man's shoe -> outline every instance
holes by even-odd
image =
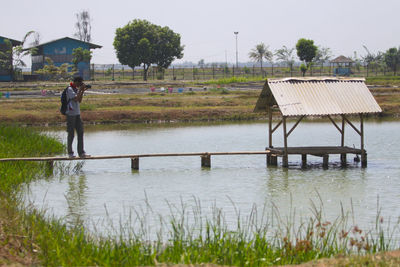
[[[75,157],[74,153],[69,153],[68,156],[70,158],[75,158]]]
[[[79,157],[82,158],[87,158],[92,156],[88,154],[84,152],[85,153],[80,154]]]

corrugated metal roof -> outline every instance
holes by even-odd
[[[61,38],[44,43],[34,46],[30,47],[29,49],[33,48],[37,48],[48,44],[56,42],[61,40],[68,39],[83,43],[85,43],[89,45],[90,49],[101,48],[102,48],[102,46],[95,44],[87,42],[86,42],[76,39],[69,37],[65,37]]]
[[[283,116],[300,116],[304,115],[309,116],[351,114],[368,113],[377,113],[382,111],[367,87],[363,78],[339,78],[323,77],[321,78],[298,78],[268,79],[266,82],[255,107],[254,111],[265,111],[267,106],[271,106],[277,104]]]

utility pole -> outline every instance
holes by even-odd
[[[235,32],[234,32],[236,39],[236,68],[238,68],[238,38],[237,40],[238,34],[239,32],[237,31]]]

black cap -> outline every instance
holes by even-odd
[[[76,76],[78,77],[74,77],[73,81],[74,83],[79,82],[83,82],[83,78],[80,76]]]

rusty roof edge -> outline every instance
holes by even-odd
[[[360,78],[337,77],[290,77],[288,78],[271,78],[267,79],[267,82],[270,83],[287,82],[294,81],[298,81],[300,82],[305,81],[309,82],[310,81],[331,81],[358,82],[365,82],[365,78],[360,77]]]

